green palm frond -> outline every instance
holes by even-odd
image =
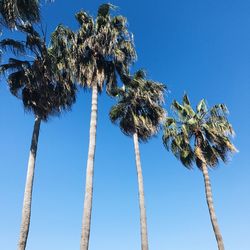
[[[165,128],[163,136],[163,143],[167,150],[170,150],[170,145],[172,140],[177,137],[177,130],[173,127],[171,128]]]
[[[230,136],[234,135],[233,129],[227,118],[228,110],[224,104],[218,104],[214,106],[209,110],[204,99],[200,101],[196,108],[196,113],[192,108],[187,95],[184,95],[183,100],[183,106],[176,101],[173,102],[172,107],[177,118],[171,117],[167,117],[164,124],[163,144],[167,149],[172,151],[175,156],[187,167],[191,167],[195,162],[199,169],[202,167],[202,163],[204,163],[211,167],[216,167],[221,159],[225,163],[228,158],[229,154],[237,152],[237,150],[230,140]]]
[[[192,107],[188,97],[186,93],[183,97],[183,105],[188,114],[188,115],[190,118],[191,120],[194,115],[195,117],[195,112]]]
[[[183,99],[183,104],[189,106],[191,105],[189,98],[188,98],[187,94],[184,94]]]
[[[176,127],[176,122],[174,118],[170,117],[166,117],[165,124],[166,128],[173,126]]]
[[[180,120],[184,121],[188,119],[189,119],[188,110],[182,105],[175,100],[174,100],[171,106],[172,110],[177,114]]]
[[[229,113],[228,109],[225,104],[216,104],[218,105],[214,105],[211,109],[210,112],[211,116],[225,116]]]
[[[202,99],[197,106],[197,108],[196,109],[198,114],[202,115],[206,114],[207,110],[207,108],[206,103],[204,99]]]
[[[192,149],[189,144],[186,144],[185,147],[182,147],[182,150],[181,150],[179,158],[182,163],[186,168],[191,169],[195,160],[195,156]]]

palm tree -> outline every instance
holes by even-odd
[[[127,29],[127,25],[126,18],[122,16],[111,16],[110,11],[116,7],[110,4],[104,4],[99,7],[96,20],[86,12],[81,11],[76,14],[76,18],[80,26],[79,30],[75,33],[61,25],[58,26],[53,36],[53,42],[58,46],[58,55],[67,53],[69,56],[66,61],[62,59],[62,65],[70,65],[70,66],[80,85],[84,88],[92,88],[91,118],[90,123],[88,159],[87,163],[85,189],[84,207],[82,223],[80,250],[87,250],[89,245],[90,228],[92,207],[93,187],[94,162],[96,142],[97,112],[98,92],[102,91],[105,84],[107,93],[112,95],[116,87],[118,76],[122,77],[127,71],[130,64],[135,60],[136,56],[131,35]]]
[[[139,141],[146,142],[151,137],[156,134],[162,121],[165,116],[165,112],[162,106],[164,99],[163,99],[165,88],[164,84],[145,79],[146,76],[144,71],[139,70],[130,79],[119,92],[118,97],[118,103],[111,108],[110,114],[110,118],[113,123],[119,123],[119,127],[125,135],[133,137],[135,153],[139,195],[140,218],[141,236],[141,250],[148,250],[148,240],[147,229],[146,214],[144,194],[143,178],[140,158]]]
[[[8,63],[1,65],[0,70],[2,74],[7,74],[7,80],[11,93],[22,100],[25,110],[32,112],[35,116],[35,120],[31,144],[30,151],[24,197],[22,213],[22,218],[18,248],[20,250],[24,250],[26,246],[29,229],[31,213],[32,192],[37,148],[40,126],[41,121],[47,121],[50,116],[55,115],[59,115],[61,111],[69,109],[75,100],[75,87],[72,81],[71,75],[65,70],[59,69],[53,52],[53,48],[47,48],[45,41],[31,25],[27,24],[18,28],[26,33],[26,42],[18,41],[11,39],[4,39],[0,44],[3,49],[10,49],[16,55],[22,55],[26,60],[22,60],[14,58],[10,58]],[[33,60],[27,60],[31,58]]]
[[[171,104],[173,109],[177,115],[176,118],[167,117],[165,124],[165,128],[163,138],[163,142],[167,149],[172,151],[174,155],[178,158],[185,167],[190,168],[195,164],[202,171],[204,179],[206,196],[210,217],[217,242],[219,250],[224,250],[224,245],[216,217],[213,203],[211,187],[208,171],[208,167],[215,168],[218,164],[220,159],[224,162],[226,162],[228,158],[228,153],[236,152],[236,149],[229,139],[234,133],[233,129],[227,118],[228,108],[223,104],[219,104],[214,106],[209,110],[204,99],[200,101],[195,110],[191,107],[191,105],[187,95],[184,95],[182,105],[175,101]]]

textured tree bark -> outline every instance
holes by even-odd
[[[82,223],[81,241],[80,245],[80,249],[83,250],[88,250],[89,244],[90,231],[91,217],[92,206],[93,188],[94,163],[95,152],[96,142],[96,138],[97,116],[97,110],[98,92],[97,85],[96,85],[92,87],[92,98],[91,117],[90,126],[89,145],[87,165],[86,174],[85,190],[84,207]]]
[[[224,245],[222,237],[217,220],[213,203],[212,193],[210,181],[207,167],[205,163],[203,163],[202,166],[202,171],[204,179],[205,185],[206,198],[210,216],[210,218],[213,228],[217,242],[218,248],[220,250],[224,250]]]
[[[18,246],[18,250],[25,250],[29,231],[31,213],[32,193],[34,176],[35,166],[37,147],[38,142],[39,134],[41,119],[37,117],[36,116],[35,120],[32,138],[29,157],[27,174],[26,181],[24,196],[22,214],[22,219],[21,223],[20,236]]]
[[[136,132],[133,136],[135,152],[136,162],[137,175],[138,181],[139,197],[140,217],[141,237],[141,249],[144,250],[148,250],[148,240],[147,227],[146,212],[145,205],[144,190],[143,179],[141,163],[140,158],[138,136]]]

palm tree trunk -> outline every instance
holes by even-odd
[[[18,250],[24,250],[26,247],[30,223],[31,211],[32,194],[35,166],[37,147],[38,142],[39,134],[41,119],[38,117],[36,117],[35,120],[32,138],[29,157],[27,174],[26,181],[24,196],[22,214],[22,218],[21,225],[19,242],[18,246]]]
[[[97,85],[94,85],[92,89],[92,100],[91,115],[90,128],[89,145],[88,156],[86,174],[85,190],[84,207],[82,223],[82,229],[81,238],[80,249],[83,250],[88,250],[89,244],[90,229],[91,217],[92,206],[93,188],[94,163],[95,152],[96,142],[96,138],[97,116],[97,110],[98,92]]]
[[[214,231],[218,246],[218,249],[220,250],[224,250],[224,245],[222,237],[217,220],[213,203],[212,193],[210,181],[207,167],[205,163],[203,163],[202,166],[202,171],[204,179],[205,185],[206,198],[210,216],[210,219],[213,227],[213,231]]]
[[[134,133],[133,137],[134,143],[135,152],[136,162],[137,176],[138,180],[139,196],[140,217],[141,235],[141,249],[144,250],[148,250],[148,243],[147,226],[146,213],[145,204],[144,191],[143,178],[141,165],[139,148],[138,137],[137,133]]]

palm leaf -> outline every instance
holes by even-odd
[[[188,106],[192,105],[191,104],[187,95],[186,93],[183,97],[183,104]]]
[[[98,11],[98,17],[106,17],[110,15],[110,10],[115,10],[117,7],[116,6],[109,3],[105,4],[103,4],[99,6]]]
[[[17,56],[20,55],[24,54],[25,52],[25,44],[23,42],[17,41],[13,39],[3,39],[0,43],[0,47],[2,50],[7,51],[9,48],[10,50],[13,54]]]
[[[196,110],[197,108],[197,113],[203,115],[207,112],[207,108],[206,103],[204,99],[202,99],[197,106]]]

